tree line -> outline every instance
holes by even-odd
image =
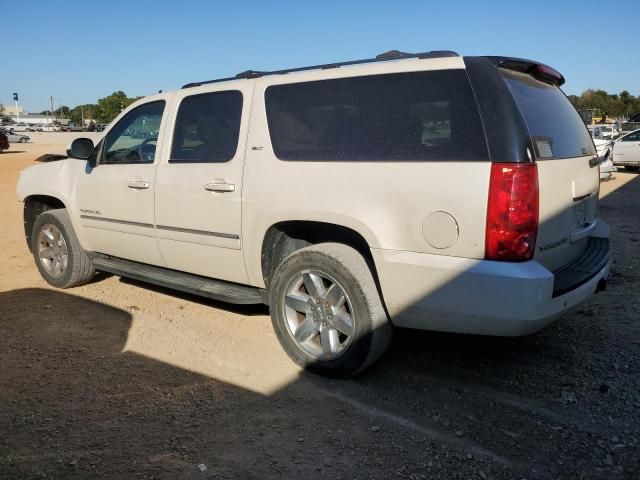
[[[636,97],[625,90],[617,94],[610,94],[603,90],[598,90],[590,89],[583,92],[580,96],[574,95],[567,96],[571,102],[578,110],[587,109],[595,109],[598,115],[605,114],[610,118],[616,118],[625,120],[634,114],[640,112],[640,97]]]
[[[132,103],[143,97],[129,97],[122,91],[116,91],[110,95],[100,99],[94,104],[85,104],[76,106],[72,108],[64,105],[53,111],[56,118],[68,118],[72,123],[80,124],[83,118],[86,120],[93,120],[98,123],[110,123],[118,114]],[[39,113],[43,115],[51,115],[50,111],[46,110]]]

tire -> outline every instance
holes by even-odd
[[[21,138],[19,141],[19,143],[25,143],[28,141],[24,138]]]
[[[66,209],[47,210],[38,216],[34,223],[30,240],[31,248],[37,268],[45,281],[51,285],[60,288],[68,288],[82,285],[87,283],[93,278],[95,271],[89,258],[81,246],[74,231]],[[58,260],[64,259],[63,255],[66,250],[66,266],[62,260],[62,268],[54,268]],[[44,249],[55,249],[54,244],[59,246],[55,252],[61,256],[56,259],[53,250]],[[55,258],[49,260],[44,258],[50,255]],[[60,237],[65,243],[60,247]],[[60,236],[56,235],[56,229]]]
[[[365,260],[356,250],[346,245],[334,243],[325,243],[307,247],[293,253],[284,260],[277,269],[272,279],[269,294],[270,310],[274,331],[284,350],[295,363],[314,373],[333,378],[347,378],[359,373],[376,361],[387,350],[392,334],[392,327],[382,303],[372,273]],[[337,301],[341,296],[345,298],[343,302]]]

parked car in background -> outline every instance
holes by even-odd
[[[82,125],[77,124],[73,123],[69,123],[68,125],[60,125],[60,131],[73,132],[78,132],[85,131],[85,127]]]
[[[6,134],[0,131],[0,153],[1,153],[5,150],[9,149],[9,142]]]
[[[11,133],[11,132],[0,128],[0,131],[6,135],[10,143],[25,143],[29,141],[30,141],[30,137],[24,134],[15,133]]]
[[[640,169],[640,129],[629,133],[619,138],[614,142],[613,149],[613,163],[617,166],[624,166],[626,170],[631,170],[635,171]]]
[[[46,132],[50,132],[55,131],[55,126],[51,124],[46,124],[48,125],[42,125],[40,131]]]
[[[614,165],[612,159],[612,150],[614,142],[610,140],[598,139],[593,139],[596,148],[596,152],[601,162],[599,166],[600,172],[600,181],[606,181],[610,179],[612,175],[612,173],[617,171],[617,169]]]
[[[39,132],[43,131],[43,126],[40,124],[28,124],[26,130],[27,131],[31,132],[31,131],[35,132]]]
[[[588,128],[593,138],[596,139],[612,140],[617,138],[621,133],[617,125],[613,124],[603,124],[599,125],[589,125]]]
[[[12,124],[8,130],[11,132],[26,132],[28,128],[27,124],[23,122]]]
[[[640,112],[637,113],[631,116],[627,122],[622,123],[621,127],[623,132],[628,131],[634,131],[640,129]]]

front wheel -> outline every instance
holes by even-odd
[[[343,244],[325,243],[304,248],[293,253],[279,266],[273,277],[270,289],[270,308],[273,327],[282,346],[292,360],[307,370],[329,377],[344,378],[355,375],[376,361],[386,350],[392,335],[392,328],[381,301],[372,273],[365,260],[356,250]]]
[[[93,278],[95,271],[86,253],[82,248],[76,236],[67,212],[64,208],[46,211],[37,217],[33,226],[31,238],[31,248],[38,270],[45,281],[51,285],[60,288],[68,288],[85,284]]]

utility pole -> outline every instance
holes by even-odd
[[[49,97],[50,101],[50,112],[52,120],[54,118],[53,105],[53,96],[51,96]]]
[[[81,110],[81,126],[84,127],[84,118],[83,107],[82,105],[80,106]]]

